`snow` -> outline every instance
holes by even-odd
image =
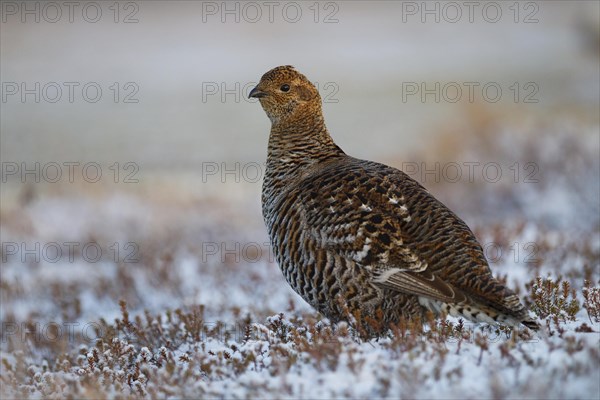
[[[485,325],[470,324],[448,317],[449,326],[463,325],[462,331],[443,336],[441,325],[402,337],[398,333],[364,342],[343,323],[336,326],[321,318],[288,286],[274,260],[259,213],[249,214],[244,200],[255,196],[255,186],[241,183],[223,193],[238,193],[228,201],[165,199],[128,192],[43,196],[18,210],[19,219],[8,218],[2,227],[2,242],[25,245],[3,255],[1,312],[3,324],[2,359],[12,370],[4,370],[1,381],[4,397],[15,397],[26,391],[31,397],[66,396],[82,392],[91,379],[104,396],[131,395],[148,397],[375,398],[597,398],[600,391],[600,321],[591,319],[583,305],[584,278],[599,288],[599,233],[595,218],[577,218],[583,211],[564,206],[582,195],[596,197],[594,185],[583,186],[584,192],[572,190],[572,182],[560,172],[574,167],[541,163],[553,184],[508,187],[512,196],[527,205],[521,214],[510,216],[511,202],[497,209],[501,222],[483,214],[477,205],[468,213],[481,242],[493,250],[486,254],[494,271],[531,304],[534,295],[580,305],[573,317],[566,307],[557,311],[556,318],[542,316],[543,329],[537,335],[514,338]],[[569,295],[547,293],[535,280],[538,276],[556,283],[561,277],[570,284]],[[41,252],[39,259],[30,254],[22,262],[23,251],[31,251],[37,242],[42,250],[47,243],[59,243],[64,253],[59,257]],[[103,253],[99,260],[90,260],[81,250],[87,242],[97,244]],[[435,189],[450,198],[463,188],[443,183]],[[581,166],[596,156],[594,148],[578,149]],[[480,199],[484,209],[496,192],[485,187]],[[557,137],[547,134],[536,139],[542,149]],[[537,207],[540,198],[556,200],[560,205]],[[134,260],[129,260],[125,243],[137,245]],[[121,300],[125,301],[130,325],[124,324]],[[113,326],[117,330],[115,340],[103,341]],[[27,365],[31,373],[21,373],[18,365]],[[79,243],[71,254],[66,242]],[[552,213],[558,223],[547,221],[546,213]],[[112,246],[116,242],[120,251],[117,256]]]

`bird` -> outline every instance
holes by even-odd
[[[381,335],[402,321],[425,321],[427,316],[449,315],[478,323],[539,329],[539,325],[513,292],[493,276],[480,244],[466,223],[431,194],[419,183],[400,170],[380,163],[359,159],[346,154],[333,140],[325,125],[320,94],[315,86],[290,64],[269,69],[249,93],[249,98],[257,98],[271,123],[262,193],[262,213],[276,261],[289,285],[311,306],[334,323],[344,321],[359,328],[368,337]]]

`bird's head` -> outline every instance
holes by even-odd
[[[297,71],[291,66],[279,66],[265,73],[257,85],[249,94],[249,98],[258,98],[263,108],[273,125],[286,121],[292,120],[301,114],[307,112],[312,113],[316,112],[320,113],[321,107],[321,99],[317,89],[305,76]]]

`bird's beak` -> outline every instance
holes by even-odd
[[[251,98],[261,98],[267,96],[267,93],[260,90],[257,86],[251,90],[248,97]]]

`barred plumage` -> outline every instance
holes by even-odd
[[[382,330],[404,318],[422,318],[426,310],[463,317],[476,322],[499,323],[517,326],[522,324],[535,329],[539,326],[528,314],[516,295],[493,277],[480,245],[467,225],[418,183],[401,171],[385,165],[348,156],[334,143],[324,124],[319,93],[306,77],[290,66],[281,66],[268,71],[248,96],[259,99],[272,124],[268,147],[268,157],[262,196],[263,214],[277,262],[291,287],[312,306],[333,321],[354,320],[364,326],[377,315]],[[380,333],[371,327],[371,334]]]

